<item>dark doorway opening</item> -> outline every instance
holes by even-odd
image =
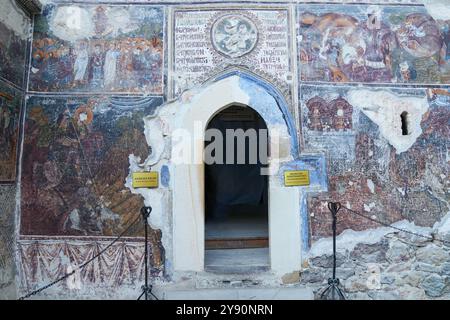
[[[401,120],[401,125],[402,135],[409,135],[409,131],[408,124],[409,120],[408,118],[409,116],[407,112],[405,111],[403,112],[402,112],[400,116]]]
[[[268,268],[269,264],[268,251],[269,238],[268,221],[268,176],[260,173],[267,167],[268,145],[267,125],[258,113],[249,107],[233,105],[217,114],[208,124],[205,142],[205,269],[212,271],[236,271],[250,267]],[[216,140],[215,135],[220,133],[222,137],[221,148],[218,148],[220,141]],[[208,129],[215,129],[215,134],[208,134]]]

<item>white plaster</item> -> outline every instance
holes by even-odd
[[[375,207],[375,203],[371,202],[373,203],[371,203],[367,205],[368,204],[363,204],[364,210],[364,211],[368,212],[372,211],[370,210]]]
[[[300,232],[301,228],[299,216],[300,208],[300,188],[287,188],[282,186],[280,187],[271,187],[269,190],[269,239],[270,243],[269,247],[270,253],[271,269],[276,273],[280,275],[292,272],[296,270],[300,270],[301,258],[301,245],[302,241]]]
[[[369,189],[372,192],[370,193],[375,193],[375,186],[372,180],[371,179],[367,179],[367,185]]]
[[[151,148],[151,153],[145,161],[145,167],[149,167],[157,163],[161,158],[165,149],[165,143],[163,135],[163,124],[160,118],[156,118],[154,117],[150,118],[146,117],[144,120],[144,132],[148,146]]]
[[[433,229],[436,233],[441,234],[450,234],[450,210],[442,219],[434,224]]]
[[[144,200],[144,206],[152,206],[152,211],[149,217],[149,225],[154,229],[160,229],[162,232],[161,242],[166,251],[166,256],[171,257],[171,248],[172,234],[170,228],[170,224],[168,214],[170,208],[169,205],[169,195],[167,190],[161,187],[153,189],[145,188],[138,188],[136,189],[132,187],[132,173],[143,171],[140,157],[136,157],[132,153],[129,157],[129,174],[126,179],[125,186],[134,194],[138,194],[142,196]],[[162,162],[152,168],[152,171],[160,171],[161,166],[166,162]]]
[[[402,196],[405,196],[405,192],[404,188],[400,187],[398,187],[397,190],[400,194],[401,193]]]
[[[397,96],[389,91],[383,90],[353,89],[348,92],[347,97],[348,102],[353,106],[358,108],[363,112],[374,122],[378,125],[382,136],[395,148],[398,154],[407,150],[411,147],[422,132],[420,124],[422,117],[429,107],[426,96],[422,97],[404,96]],[[400,114],[405,111],[408,113],[409,119],[409,135],[402,135],[401,122]]]
[[[17,36],[18,36],[22,39],[27,39],[30,35],[30,21],[22,11],[22,10],[17,7],[13,0],[2,0],[0,3],[0,22],[4,24],[9,28],[15,32]]]
[[[93,34],[94,28],[92,21],[92,14],[86,9],[79,6],[74,6],[63,6],[56,8],[49,22],[49,27],[55,36],[63,40],[72,41],[89,38]]]
[[[356,247],[356,245],[361,243],[366,244],[374,244],[378,242],[386,235],[390,233],[396,232],[394,229],[386,227],[381,227],[379,228],[370,229],[362,231],[356,231],[349,229],[344,230],[341,234],[336,237],[336,241],[337,251],[341,252],[345,252],[346,250],[351,251]],[[332,254],[332,237],[326,237],[314,242],[309,251],[307,256],[311,258],[325,254]],[[405,220],[404,220],[391,224],[391,226],[426,236],[431,236],[432,228],[417,226],[412,222]]]
[[[446,20],[450,19],[450,6],[448,0],[422,0],[427,11],[434,19],[439,20]]]
[[[54,35],[63,40],[72,42],[83,39],[88,39],[95,35],[95,29],[93,21],[93,17],[95,13],[95,7],[85,7],[77,5],[62,5],[56,8],[50,19],[49,26]],[[105,13],[106,19],[105,26],[106,30],[103,34],[115,37],[122,33],[127,33],[136,30],[140,27],[134,20],[127,8],[113,6],[105,7]],[[145,15],[153,17],[158,14],[156,10],[149,10],[144,12],[140,12],[140,16]]]

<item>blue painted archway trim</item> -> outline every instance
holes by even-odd
[[[258,86],[262,88],[274,98],[283,116],[285,122],[288,129],[289,134],[291,138],[291,154],[295,160],[299,158],[299,147],[295,121],[291,113],[288,108],[288,105],[286,101],[283,96],[276,87],[271,84],[261,77],[251,73],[246,72],[242,70],[232,70],[222,74],[213,79],[212,81],[216,82],[233,76],[237,76],[244,80],[249,81]]]

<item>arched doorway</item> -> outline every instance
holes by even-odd
[[[254,110],[247,106],[237,105],[232,105],[218,113],[209,121],[205,133],[205,167],[205,267],[206,271],[231,272],[245,272],[266,270],[270,269],[269,256],[268,192],[268,178],[267,174],[268,158],[268,130],[264,119]]]
[[[168,256],[173,258],[171,265],[174,271],[205,271],[205,212],[204,143],[205,131],[210,120],[217,114],[232,105],[249,106],[263,118],[268,128],[270,155],[269,159],[268,194],[269,244],[270,271],[280,275],[300,270],[302,241],[301,234],[300,209],[301,194],[299,188],[285,187],[279,170],[282,165],[298,158],[298,146],[294,122],[282,95],[269,83],[258,77],[239,71],[233,71],[210,81],[199,88],[185,93],[181,98],[166,106],[159,114],[159,119],[154,119],[154,124],[160,127],[163,122],[168,135],[172,135],[176,131],[189,140],[189,162],[174,160],[173,155],[178,154],[180,146],[187,144],[172,141],[170,161],[173,191],[171,199],[172,213],[172,232],[173,254]]]

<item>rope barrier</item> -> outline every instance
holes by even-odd
[[[66,274],[54,281],[19,298],[19,300],[24,300],[45,290],[68,278],[77,272],[82,270],[83,268],[96,259],[109,249],[112,245],[122,238],[136,223],[140,219],[139,215],[123,232],[112,241],[103,249],[87,261],[72,271]],[[437,238],[433,236],[429,236],[417,233],[401,228],[396,227],[389,224],[367,216],[357,211],[348,208],[342,205],[342,208],[346,210],[351,213],[383,226],[402,232],[429,240],[430,241],[437,241],[446,244],[450,244],[450,241],[445,240]],[[150,291],[149,293],[156,299],[159,299]]]
[[[68,273],[67,273],[61,277],[54,281],[46,285],[27,294],[19,298],[18,300],[24,300],[45,290],[60,282],[74,274],[78,271],[81,271],[83,268],[96,259],[105,252],[115,243],[123,237],[136,223],[140,218],[140,216],[138,216],[123,232],[112,241],[103,249],[87,261],[79,266],[79,267]]]
[[[112,245],[122,238],[136,223],[140,219],[139,215],[122,233],[111,242],[103,249],[87,261],[72,271],[53,281],[48,284],[25,295],[19,298],[18,300],[24,300],[45,290],[68,278],[77,272],[82,270],[83,268],[96,259],[109,249]],[[93,185],[96,192],[98,193],[97,183],[96,182],[88,161],[86,155],[86,153],[80,139],[80,137],[72,115],[70,115],[72,120],[71,119],[71,124],[75,133],[80,149],[82,157],[87,168],[88,173]],[[149,294],[153,296],[156,300],[160,300],[151,292],[151,288],[144,286],[145,288],[143,293],[147,295]],[[145,263],[147,263],[148,256],[147,255],[147,237],[146,235],[145,250]],[[125,200],[116,205],[116,206],[121,205]],[[145,219],[145,226],[147,229],[147,222]],[[148,276],[146,271],[146,277]]]
[[[435,241],[440,242],[446,244],[450,244],[450,241],[448,241],[434,237],[435,236],[428,236],[410,231],[405,229],[399,228],[370,217],[348,208],[342,205],[342,208],[348,211],[349,212],[359,216],[376,223],[389,228],[402,232],[419,237],[432,241]]]

